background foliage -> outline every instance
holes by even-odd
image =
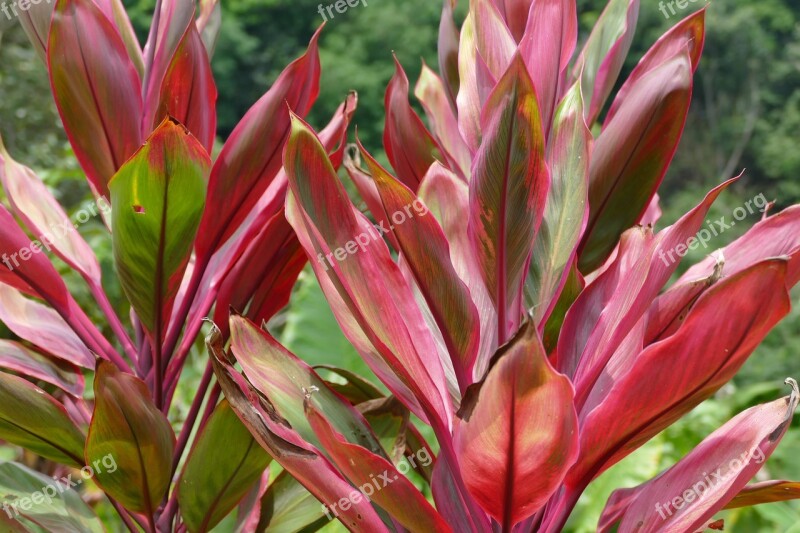
[[[727,0],[714,3],[708,11],[706,49],[698,72],[693,104],[680,149],[661,190],[664,215],[659,227],[676,220],[711,187],[746,168],[744,178],[718,202],[710,218],[731,217],[732,210],[761,193],[781,207],[800,201],[800,0]],[[322,92],[309,121],[316,126],[325,123],[349,90],[357,90],[360,102],[355,120],[360,137],[370,151],[380,152],[383,123],[383,93],[394,69],[390,56],[394,50],[414,83],[423,60],[434,67],[440,2],[429,0],[371,0],[329,20],[321,42]],[[642,482],[679,459],[712,430],[743,408],[781,394],[783,377],[799,375],[800,325],[797,309],[767,339],[730,386],[599,479],[587,493],[569,527],[571,531],[592,531],[611,488]],[[315,28],[322,22],[317,0],[223,0],[223,23],[213,62],[219,93],[218,109],[219,131],[223,137],[273,81],[288,60],[301,54]],[[0,17],[0,132],[14,157],[35,169],[56,192],[61,203],[75,211],[89,198],[84,178],[69,148],[49,91],[45,70],[28,44],[18,24]],[[270,324],[288,348],[315,364],[327,362],[369,373],[338,328],[312,274],[302,274],[290,306]],[[726,524],[728,531],[800,531],[800,505],[793,503],[779,503],[727,513]],[[655,0],[642,3],[639,24],[626,69],[630,70],[649,46],[667,28],[703,4],[698,2],[666,20]],[[796,426],[785,437],[787,441],[767,464],[764,479],[800,479],[800,430]],[[104,269],[111,268],[110,246],[94,220],[79,229],[97,252]],[[124,0],[143,43],[155,0]],[[605,3],[601,0],[578,0],[581,28],[590,28]],[[739,226],[715,239],[708,250],[698,249],[685,260],[683,268],[738,236],[745,229]],[[91,310],[90,297],[85,295],[83,308]],[[120,295],[118,287],[106,287],[114,294]]]

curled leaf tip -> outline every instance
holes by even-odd
[[[790,399],[790,403],[796,404],[800,395],[800,389],[798,388],[798,384],[796,380],[790,377],[787,377],[784,382],[786,384],[790,386],[792,390]]]

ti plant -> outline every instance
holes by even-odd
[[[12,159],[0,143],[0,178],[8,202],[0,207],[0,318],[18,340],[0,340],[0,438],[42,458],[35,463],[0,465],[1,531],[101,531],[104,526],[71,487],[92,482],[103,490],[130,531],[208,531],[255,490],[255,495],[238,510],[243,522],[258,520],[258,491],[270,460],[221,397],[209,361],[198,384],[182,371],[211,309],[216,322],[227,323],[229,308],[244,309],[253,321],[269,320],[288,300],[292,286],[307,259],[283,214],[288,179],[282,168],[282,150],[291,130],[290,111],[305,116],[318,96],[320,68],[316,34],[304,55],[292,63],[241,120],[214,159],[211,155],[216,135],[216,89],[209,62],[218,26],[219,6],[216,1],[158,1],[147,44],[142,51],[120,0],[62,0],[35,3],[21,13],[24,28],[48,69],[52,92],[67,134],[96,201],[85,215],[101,215],[112,242],[115,271],[127,302],[115,307],[104,290],[98,260],[62,207],[33,171]],[[108,323],[93,325],[53,265],[53,255],[79,274]],[[356,104],[355,94],[348,96],[322,135],[333,160],[342,162],[346,129]],[[196,393],[188,412],[170,410],[182,374]]]
[[[311,368],[251,319],[236,315],[207,339],[215,372],[229,403],[257,440],[284,469],[326,506],[311,508],[297,529],[335,517],[352,531],[561,531],[589,483],[719,390],[790,309],[790,290],[800,278],[800,205],[770,216],[764,204],[763,219],[739,239],[669,284],[687,247],[695,247],[712,204],[734,180],[719,185],[674,224],[657,231],[659,188],[682,135],[704,39],[704,9],[681,21],[658,40],[611,98],[632,38],[639,7],[638,0],[611,0],[578,54],[575,0],[472,0],[460,32],[454,23],[451,2],[445,0],[439,47],[441,77],[424,65],[415,92],[427,116],[429,129],[409,104],[409,82],[399,63],[387,91],[384,146],[393,170],[387,170],[360,145],[348,148],[344,165],[362,199],[352,202],[322,139],[296,114],[283,158],[289,184],[285,211],[340,327],[388,392],[375,390],[354,374]],[[787,431],[799,398],[796,381],[788,379],[791,395],[744,411],[713,433],[678,463],[644,485],[614,492],[601,519],[599,530],[692,532],[721,527],[714,517],[722,509],[797,497],[797,483],[779,480],[747,485]],[[410,460],[430,446],[439,451],[431,471]],[[421,442],[418,424],[429,424],[436,439],[429,444]],[[370,209],[369,219],[357,206],[362,201]]]

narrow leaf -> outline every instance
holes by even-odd
[[[409,85],[408,78],[399,62],[395,56],[395,73],[388,86],[385,96],[386,117],[383,140],[387,156],[401,181],[413,191],[417,190],[422,179],[430,166],[437,160],[443,160],[442,150],[408,102]]]
[[[522,312],[522,289],[529,263],[535,235],[540,224],[548,192],[550,177],[545,159],[543,134],[534,88],[521,57],[517,55],[508,71],[500,81],[487,102],[482,119],[485,138],[477,155],[470,195],[469,231],[484,280],[497,310],[499,343],[503,344],[519,325]]]
[[[91,0],[58,0],[53,15],[47,49],[51,86],[67,135],[96,195],[109,197],[108,182],[125,161],[139,148],[141,141],[139,122],[142,114],[141,82],[123,41],[113,24]]]
[[[581,79],[582,93],[586,101],[585,111],[586,123],[591,127],[598,117],[617,80],[632,42],[639,11],[639,0],[610,0],[597,21],[578,58],[573,71],[573,79]]]
[[[78,468],[83,466],[83,450],[85,437],[68,415],[63,405],[48,394],[22,378],[0,372],[0,439],[19,446],[50,460]]]
[[[54,359],[24,346],[18,342],[6,340],[0,340],[0,367],[23,375],[36,380],[40,380],[60,388],[77,398],[81,398],[84,390],[84,378],[79,368],[71,363]]]

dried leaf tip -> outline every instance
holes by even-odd
[[[796,406],[800,397],[800,389],[798,388],[798,384],[796,380],[790,377],[787,377],[784,382],[786,384],[790,386],[792,390],[789,403]]]

